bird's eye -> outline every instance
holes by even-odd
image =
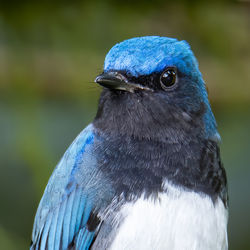
[[[176,83],[177,77],[176,69],[171,67],[172,68],[168,68],[161,74],[160,79],[161,87],[162,85],[163,89],[169,89]]]

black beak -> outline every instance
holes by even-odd
[[[129,92],[134,93],[136,89],[137,90],[141,89],[142,90],[152,90],[148,88],[136,83],[129,82],[127,78],[125,76],[118,72],[114,71],[109,71],[111,72],[107,72],[103,73],[96,77],[95,82],[99,84],[104,87],[115,90],[120,90]]]

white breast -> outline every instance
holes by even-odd
[[[160,195],[158,200],[148,199],[142,197],[135,202],[126,204],[121,210],[122,215],[125,216],[124,223],[118,228],[118,232],[111,246],[111,250],[160,250],[164,249],[169,250],[223,250],[228,248],[227,243],[227,212],[221,199],[218,199],[215,204],[212,201],[208,196],[199,194],[192,192],[181,190],[169,184],[167,186],[168,192]]]

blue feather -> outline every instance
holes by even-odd
[[[88,164],[84,164],[86,158],[89,164],[88,148],[93,146],[94,138],[93,128],[91,124],[79,135],[66,152],[53,173],[46,188],[38,209],[35,220],[32,239],[33,239],[33,244],[31,245],[31,249],[68,249],[69,246],[77,236],[82,229],[85,233],[84,242],[78,242],[84,247],[90,245],[92,237],[90,237],[94,232],[89,233],[86,226],[90,214],[92,210],[94,201],[88,195],[88,191],[82,184],[77,182],[78,171],[82,171],[82,168],[89,168]],[[91,170],[93,176],[95,170],[93,167]],[[85,180],[86,184],[89,180]]]
[[[191,50],[189,44],[185,41],[179,41],[175,39],[171,38],[154,36],[148,36],[144,37],[141,37],[129,39],[115,45],[108,53],[105,59],[104,66],[104,72],[112,70],[118,70],[125,71],[136,77],[143,75],[148,75],[154,72],[160,72],[167,66],[177,66],[179,70],[185,73],[199,73],[198,68],[198,63]]]
[[[60,246],[61,236],[62,229],[64,216],[66,208],[66,201],[64,201],[61,207],[58,208],[58,216],[56,232],[55,239],[54,249],[59,249]]]

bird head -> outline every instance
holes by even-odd
[[[161,138],[166,136],[166,134],[172,133],[180,139],[186,133],[190,133],[195,132],[206,138],[218,138],[216,128],[216,123],[209,103],[205,85],[198,67],[198,63],[189,45],[186,41],[180,41],[172,38],[152,36],[129,39],[115,45],[107,54],[105,60],[103,73],[96,77],[95,82],[104,87],[99,103],[99,107],[95,121],[96,125],[104,130],[141,138]]]

